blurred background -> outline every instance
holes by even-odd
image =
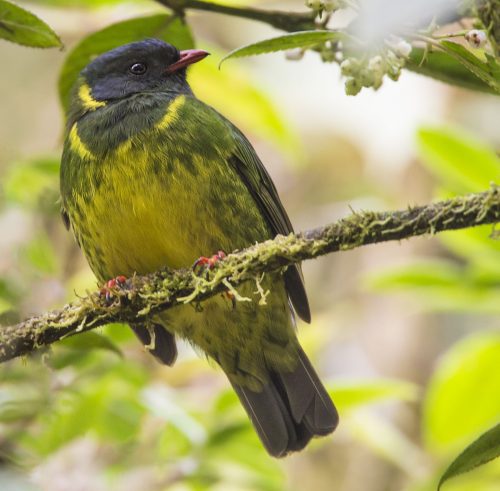
[[[0,365],[0,487],[1,491],[205,490],[433,491],[443,470],[465,446],[498,421],[500,413],[500,246],[493,226],[338,252],[303,265],[313,316],[311,325],[298,324],[299,336],[339,409],[342,421],[334,435],[314,442],[306,451],[279,461],[267,457],[222,373],[183,344],[175,367],[163,367],[148,355],[125,326],[115,325],[71,338],[27,357]],[[377,92],[367,88],[355,97],[346,97],[338,66],[322,62],[316,52],[307,52],[301,61],[288,61],[282,53],[227,62],[217,70],[222,55],[237,47],[278,33],[264,24],[211,13],[190,12],[187,18],[197,46],[214,54],[193,68],[189,77],[195,93],[236,123],[251,140],[273,178],[296,229],[300,231],[339,219],[355,210],[393,210],[456,194],[486,190],[492,181],[500,183],[500,98],[464,90],[404,71],[398,83],[387,80]],[[60,222],[58,206],[58,171],[64,122],[57,89],[59,72],[68,51],[90,33],[131,17],[167,12],[154,1],[81,1],[34,0],[18,3],[40,16],[61,36],[66,50],[36,50],[0,41],[2,75],[0,81],[0,320],[4,325],[57,306],[96,288],[96,282],[73,239]],[[500,490],[499,461],[445,484],[450,491]],[[260,7],[303,11],[303,1],[265,2]]]

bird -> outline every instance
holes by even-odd
[[[224,253],[242,249],[255,243],[293,232],[293,227],[269,175],[248,139],[226,118],[196,97],[187,81],[187,68],[207,57],[208,52],[198,49],[180,50],[163,40],[149,38],[118,47],[95,58],[81,71],[71,93],[60,172],[61,214],[66,227],[72,231],[98,281],[104,283],[111,278],[124,279],[153,272],[164,267],[183,268],[224,259]],[[274,457],[282,457],[304,448],[313,437],[331,434],[338,424],[338,413],[328,393],[298,341],[295,324],[295,315],[310,323],[311,315],[300,265],[293,265],[283,273],[266,273],[260,284],[268,294],[259,304],[254,285],[248,282],[238,287],[241,295],[251,299],[247,302],[235,301],[229,292],[203,301],[196,309],[191,305],[176,306],[145,321],[129,325],[143,344],[162,364],[173,365],[177,356],[176,339],[185,339],[224,371],[268,453]]]

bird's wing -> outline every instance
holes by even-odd
[[[249,141],[235,126],[228,122],[234,136],[235,148],[228,160],[229,164],[233,167],[245,184],[271,229],[274,236],[278,234],[287,235],[293,232],[293,227],[279,197],[273,182]],[[302,273],[300,265],[296,265],[287,269],[285,276],[285,283],[289,298],[297,314],[306,322],[310,322],[311,316]]]

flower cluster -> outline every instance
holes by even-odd
[[[371,57],[364,56],[360,58],[352,56],[345,58],[340,64],[342,76],[346,77],[345,84],[345,90],[347,95],[355,95],[359,93],[363,87],[371,87],[376,90],[381,86],[385,75],[391,79],[397,81],[407,59],[411,52],[411,45],[403,39],[392,36],[386,40],[384,48],[377,54]]]
[[[305,6],[319,13],[320,16],[322,12],[330,13],[340,9],[345,8],[349,5],[347,0],[305,0]]]

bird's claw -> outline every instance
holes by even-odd
[[[227,256],[225,252],[220,249],[218,252],[210,257],[201,256],[195,261],[193,265],[193,269],[197,269],[198,267],[203,266],[208,269],[213,269],[217,263],[222,260]]]
[[[223,298],[224,298],[230,302],[233,310],[236,308],[236,299],[233,293],[232,293],[228,290],[227,290],[222,293]]]
[[[220,250],[215,254],[210,257],[201,256],[194,262],[193,267],[194,271],[198,268],[203,267],[207,270],[212,270],[218,262],[222,260],[228,256],[224,251]],[[222,293],[222,297],[231,302],[232,308],[234,309],[236,305],[236,300],[233,294],[228,290],[226,290]]]
[[[100,296],[104,298],[108,304],[112,302],[113,296],[113,290],[124,287],[127,281],[127,277],[120,275],[106,282],[104,286],[100,290]]]

